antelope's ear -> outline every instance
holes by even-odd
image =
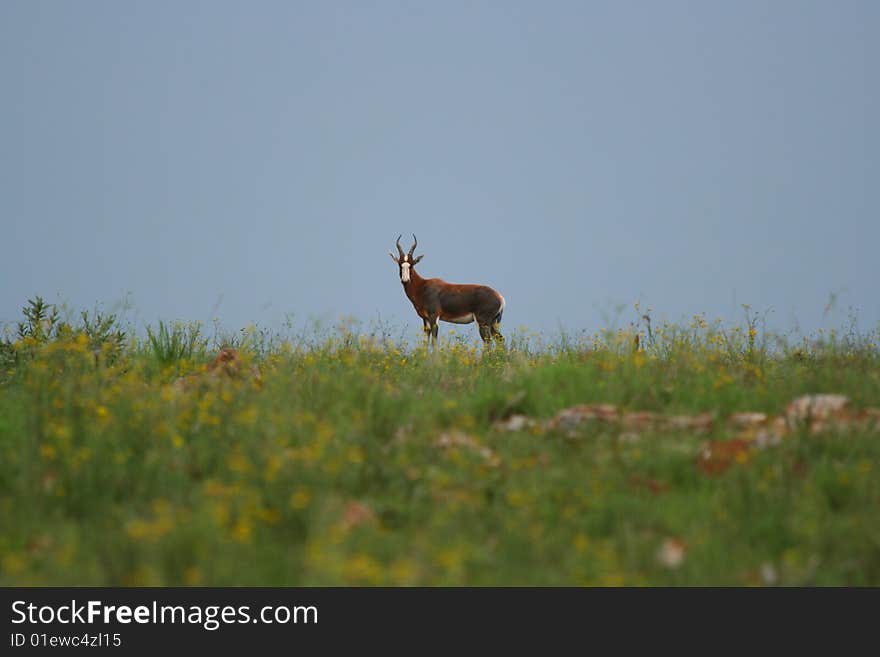
[[[390,251],[389,254],[391,258],[395,263],[395,264],[399,264],[397,257],[392,253]]]
[[[423,257],[424,254],[422,254],[415,258],[412,263],[414,265],[420,262]]]

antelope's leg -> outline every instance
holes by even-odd
[[[439,317],[433,317],[432,320],[431,331],[431,335],[433,339],[433,343],[436,349],[438,339],[439,323]]]
[[[500,332],[500,322],[496,322],[491,325],[491,334],[493,339],[499,344],[504,344],[505,340],[504,336]]]
[[[492,332],[490,325],[486,324],[479,324],[479,330],[480,336],[484,342],[485,346],[490,343]]]

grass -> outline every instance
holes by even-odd
[[[653,327],[635,351],[631,330],[568,338],[537,348],[513,334],[506,350],[485,351],[461,340],[448,340],[439,352],[346,328],[311,340],[239,340],[239,352],[247,365],[231,376],[211,377],[206,368],[214,353],[194,327],[163,324],[142,343],[107,324],[89,334],[84,323],[53,331],[41,315],[37,330],[23,329],[0,347],[0,585],[880,585],[880,435],[873,429],[794,431],[777,446],[750,452],[731,467],[710,477],[694,465],[702,444],[734,437],[723,420],[738,410],[780,413],[798,395],[821,392],[846,394],[856,410],[880,405],[880,357],[876,335],[823,336],[793,345],[757,331],[753,322],[729,328],[697,318],[689,325]],[[494,430],[493,423],[518,413],[545,420],[567,406],[598,402],[670,415],[710,412],[718,419],[709,435],[663,428],[627,434],[614,424],[584,423],[572,433]],[[681,546],[680,560],[663,557],[668,546]],[[172,385],[184,374],[192,386]]]

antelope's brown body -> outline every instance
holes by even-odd
[[[404,283],[404,289],[419,316],[423,319],[430,321],[433,316],[445,322],[466,324],[474,321],[484,325],[500,322],[503,305],[503,297],[489,286],[470,284],[450,284],[438,278],[423,279],[413,270],[410,275],[411,279],[409,283]]]

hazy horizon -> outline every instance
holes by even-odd
[[[405,248],[418,235],[421,276],[495,286],[507,299],[503,329],[597,331],[616,316],[621,327],[636,319],[635,301],[659,320],[684,321],[699,313],[737,323],[747,303],[775,330],[809,332],[848,325],[852,314],[863,330],[878,327],[880,142],[876,62],[880,61],[880,4],[865,1],[744,3],[490,2],[413,3],[199,2],[68,2],[8,1],[0,5],[0,66],[5,98],[0,133],[0,215],[6,248],[0,267],[0,325],[17,322],[28,298],[39,295],[77,310],[128,302],[128,317],[141,326],[159,320],[219,320],[224,328],[281,326],[285,316],[334,322],[343,316],[386,321],[418,337],[421,327],[387,255],[399,233]],[[450,329],[476,335],[476,327],[441,324],[441,336]]]

